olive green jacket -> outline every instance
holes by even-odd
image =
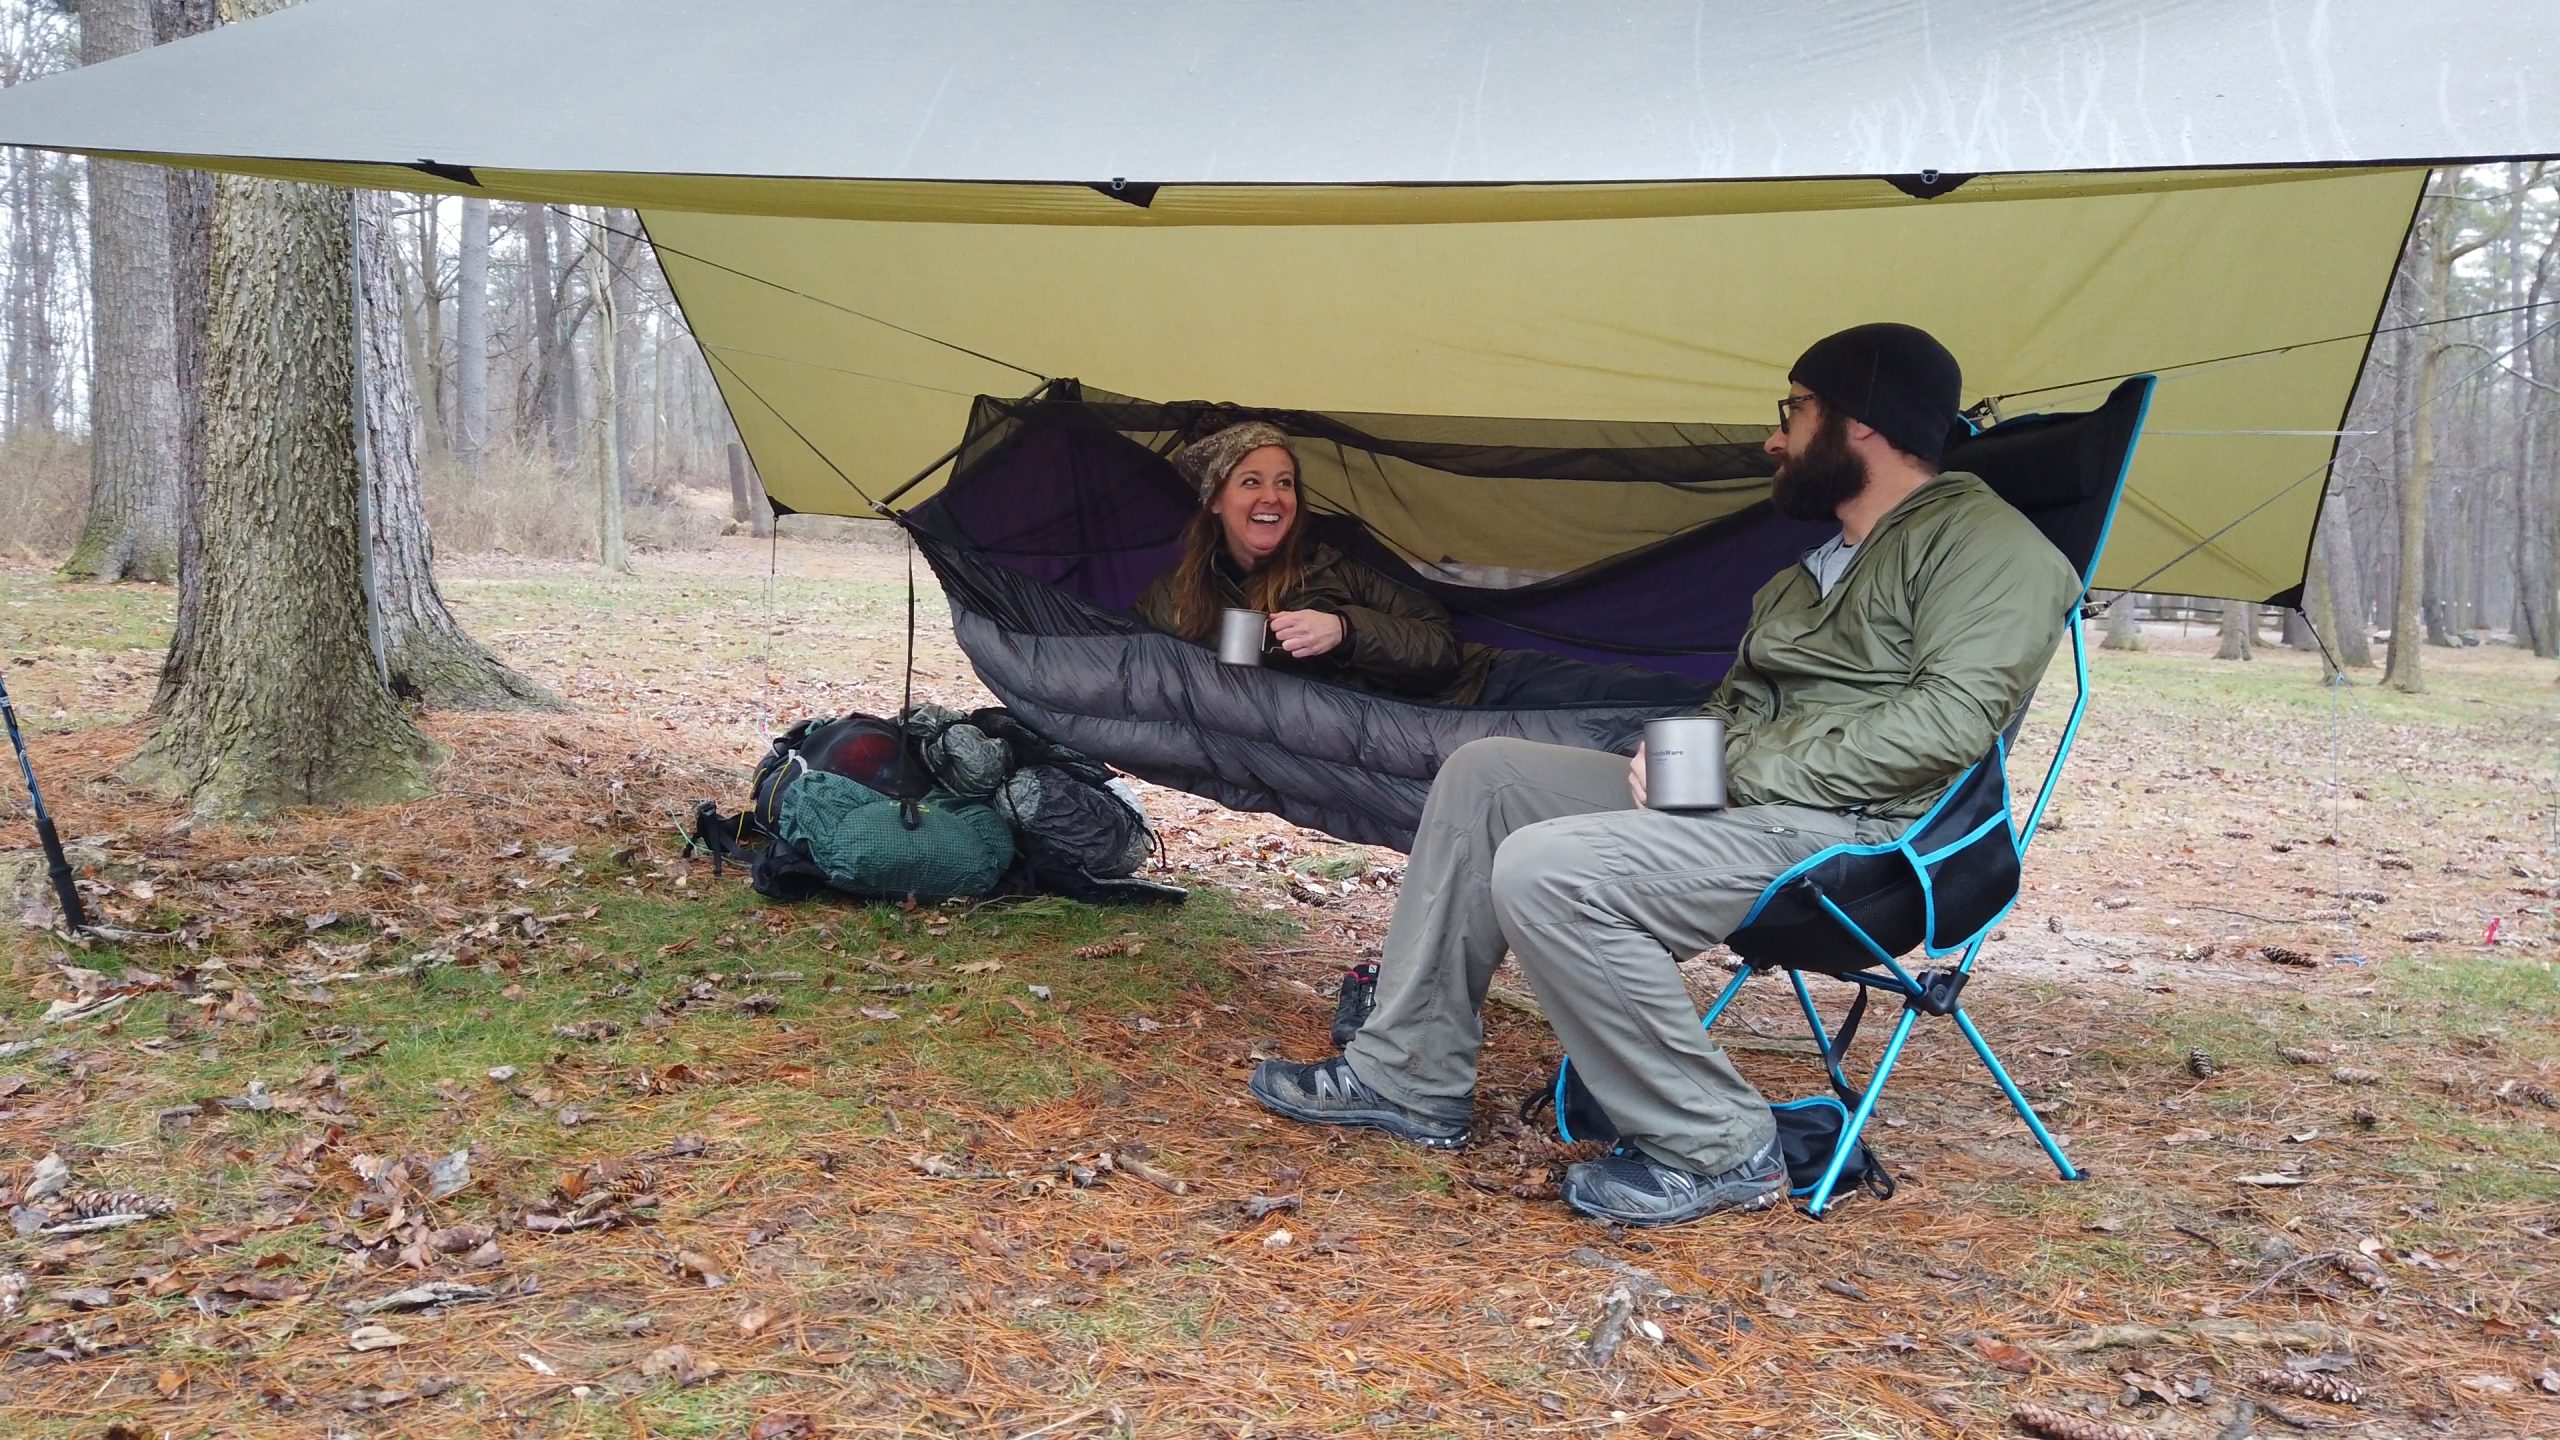
[[[1403,585],[1323,543],[1314,545],[1300,583],[1274,609],[1314,610],[1336,616],[1344,621],[1347,635],[1336,649],[1304,661],[1274,651],[1263,663],[1361,689],[1454,704],[1468,704],[1481,687],[1483,665],[1474,664],[1456,637],[1444,606],[1418,589]],[[1160,629],[1174,631],[1174,571],[1167,571],[1148,586],[1134,606],[1135,615]],[[1222,562],[1211,569],[1222,603],[1239,609],[1248,606],[1240,576]]]
[[[1727,720],[1728,786],[1734,804],[1789,803],[1896,819],[1922,815],[1957,775],[1985,754],[2044,673],[2060,638],[2063,620],[2084,589],[2077,573],[2029,521],[1972,474],[1950,471],[1930,480],[1877,523],[1827,598],[1807,566],[1793,564],[1758,591],[1737,661],[1704,709]]]

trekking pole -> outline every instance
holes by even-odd
[[[5,680],[0,680],[0,715],[14,749],[32,805],[37,833],[48,863],[51,880],[69,928],[74,934],[90,928],[74,884],[72,871],[54,825],[41,798],[31,761],[19,727],[16,712],[5,687]]]

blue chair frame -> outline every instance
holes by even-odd
[[[2082,602],[2105,545],[2150,398],[2153,376],[2124,381],[2103,410],[2130,415],[2116,463],[2102,493],[2082,498],[2081,506],[2103,505],[2092,527],[2063,507],[2052,521],[2022,504],[2074,562],[2084,587],[2063,623],[2073,656],[2074,702],[2023,829],[2013,825],[2006,772],[2009,747],[2024,716],[2023,708],[1981,761],[1960,776],[1932,810],[1892,843],[1830,847],[1775,878],[1726,942],[1745,962],[1702,1018],[1710,1029],[1754,974],[1785,969],[1831,1084],[1851,1112],[1824,1173],[1801,1208],[1818,1219],[1832,1202],[1837,1182],[1921,1016],[1950,1018],[2064,1180],[2083,1178],[2002,1065],[1960,1000],[1990,933],[2015,905],[2021,868],[2079,733],[2089,696]],[[1871,995],[1900,999],[1903,1010],[1865,1084],[1851,1084],[1842,1063]],[[1983,855],[1996,867],[1987,894],[1975,894],[1967,915],[1944,916],[1938,893],[1945,869],[1978,864]],[[1805,979],[1810,970],[1858,987],[1850,1012],[1838,1028],[1828,1027]],[[1812,953],[1802,925],[1778,926],[1778,912],[1828,919],[1849,963]],[[1883,898],[1893,923],[1879,928],[1875,907],[1844,896],[1836,882],[1847,876]],[[1901,962],[1915,949],[1931,960],[1961,953],[1956,966],[1915,973]],[[2083,417],[2021,417],[1984,433],[2005,438],[2009,427],[2059,426]],[[1985,479],[2015,503],[2019,497],[1984,466]],[[1961,922],[1960,934],[1941,935],[1941,920]],[[1967,459],[1961,446],[1948,463],[1961,468]],[[1952,817],[1959,825],[1952,839],[1941,834]]]

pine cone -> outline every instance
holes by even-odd
[[[2260,1369],[2250,1379],[2260,1388],[2301,1397],[2344,1405],[2360,1405],[2363,1393],[2358,1385],[2332,1373],[2316,1371],[2302,1372],[2279,1369]]]
[[[2351,1112],[2351,1121],[2361,1129],[2371,1130],[2379,1126],[2381,1117],[2377,1112],[2365,1106],[2359,1105]]]
[[[2329,1063],[2329,1057],[2321,1052],[2299,1047],[2279,1045],[2276,1052],[2280,1058],[2291,1064],[2298,1065],[2317,1065]]]
[[[2330,1070],[2330,1077],[2337,1083],[2349,1085],[2378,1085],[2385,1077],[2380,1071],[2349,1065],[2339,1065]]]
[[[2268,962],[2300,968],[2317,968],[2320,962],[2302,952],[2280,945],[2267,945],[2259,947],[2258,954]]]
[[[2512,1092],[2514,1097],[2525,1102],[2548,1109],[2560,1109],[2560,1095],[2541,1085],[2527,1081],[2517,1083]]]
[[[2194,1048],[2189,1051],[2186,1062],[2186,1068],[2191,1075],[2199,1079],[2210,1079],[2217,1071],[2217,1064],[2213,1056],[2202,1048]]]
[[[92,1219],[112,1215],[137,1214],[164,1218],[174,1214],[176,1207],[173,1201],[136,1192],[82,1189],[68,1193],[65,1202],[73,1218]]]
[[[2052,1440],[2157,1440],[2152,1431],[2134,1426],[2107,1422],[2034,1405],[2021,1405],[2012,1410],[2011,1421],[2028,1433]]]
[[[2371,1259],[2360,1252],[2354,1253],[2341,1252],[2332,1258],[2336,1269],[2359,1286],[2375,1293],[2380,1293],[2388,1289],[2388,1281]]]
[[[1112,940],[1080,947],[1072,952],[1072,957],[1081,960],[1095,960],[1118,957],[1133,953],[1132,944],[1126,940]]]

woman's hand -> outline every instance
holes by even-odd
[[[1277,611],[1270,618],[1269,625],[1272,636],[1282,649],[1293,658],[1304,659],[1322,655],[1340,647],[1347,633],[1346,623],[1339,616],[1316,610]]]
[[[1630,793],[1637,808],[1644,808],[1646,801],[1645,774],[1645,751],[1643,742],[1639,741],[1631,759],[1628,780]]]

